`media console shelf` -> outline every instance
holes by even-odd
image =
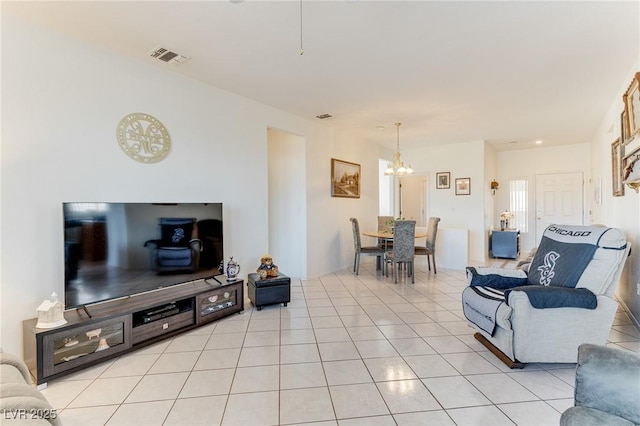
[[[64,312],[68,324],[50,329],[35,328],[37,318],[23,321],[24,358],[36,379],[39,388],[45,387],[48,380],[60,377],[114,357],[244,310],[243,280],[221,283],[211,279],[191,282],[87,306],[86,310],[81,308]]]

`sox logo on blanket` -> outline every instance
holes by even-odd
[[[560,256],[559,254],[553,251],[549,251],[551,252],[546,253],[544,257],[543,264],[536,269],[540,272],[540,284],[547,286],[550,284],[552,279],[555,274],[554,270],[556,261]]]

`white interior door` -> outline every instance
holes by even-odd
[[[402,216],[408,220],[416,220],[416,227],[426,227],[426,204],[427,196],[426,192],[427,184],[426,176],[409,176],[401,178],[402,202]]]
[[[569,225],[582,225],[584,220],[583,207],[583,174],[580,172],[572,173],[546,174],[536,176],[536,246],[541,241],[542,234],[548,225],[555,223]]]

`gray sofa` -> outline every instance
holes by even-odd
[[[560,426],[630,426],[640,424],[640,354],[608,347],[590,344],[584,344],[579,347],[575,384],[575,406],[568,409],[561,415]]]
[[[50,425],[58,426],[62,424],[55,409],[49,403],[45,397],[34,386],[28,369],[21,359],[11,354],[0,353],[0,424],[5,425],[41,425],[45,426]]]

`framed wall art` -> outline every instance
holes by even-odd
[[[628,141],[640,134],[640,71],[635,76],[623,97],[628,125]]]
[[[615,197],[624,195],[624,188],[622,180],[622,169],[623,153],[623,149],[620,137],[612,143],[611,148],[612,170],[612,186],[613,196]]]
[[[468,178],[456,178],[455,181],[455,194],[458,195],[470,195],[470,178],[466,177]]]
[[[345,161],[331,158],[331,197],[360,198],[360,178],[361,168],[360,164]]]
[[[450,172],[437,172],[436,175],[436,189],[449,189],[450,187]]]

